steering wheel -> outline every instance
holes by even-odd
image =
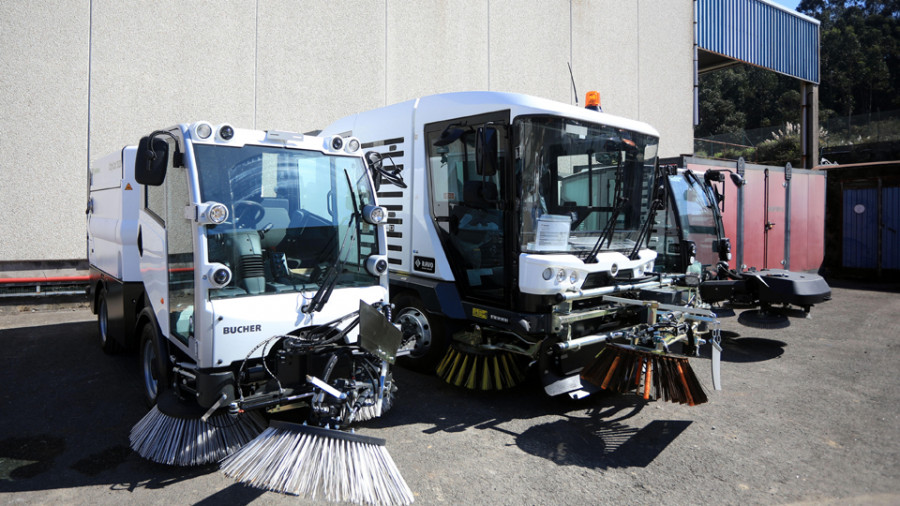
[[[240,200],[234,203],[235,217],[235,224],[240,228],[250,228],[255,227],[257,223],[261,220],[265,213],[265,209],[260,203],[249,200]]]

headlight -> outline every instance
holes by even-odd
[[[197,136],[201,139],[205,139],[209,138],[212,134],[212,128],[210,124],[206,123],[200,123],[196,126],[196,130]]]
[[[609,272],[611,277],[615,277],[620,269],[616,263],[613,263],[610,268]]]
[[[347,142],[347,146],[346,151],[350,153],[354,153],[360,149],[360,143],[358,139],[354,138],[351,137]]]
[[[374,276],[380,276],[386,272],[388,268],[388,263],[386,257],[379,255],[372,255],[366,259],[366,268],[369,273]]]
[[[574,284],[578,282],[579,278],[577,271],[572,271],[569,276],[569,283]]]
[[[218,136],[221,140],[228,141],[233,138],[235,133],[233,127],[227,124],[219,126],[218,132]]]
[[[566,273],[564,269],[560,268],[557,273],[556,279],[557,283],[562,283],[566,278]]]
[[[382,206],[366,205],[363,209],[363,219],[368,223],[375,225],[383,224],[387,217],[387,212]]]
[[[196,222],[202,225],[217,225],[226,221],[229,215],[228,207],[223,204],[216,202],[209,202],[196,205]]]
[[[339,136],[333,136],[330,141],[330,145],[331,149],[337,151],[342,149],[344,145],[344,143],[343,139]]]
[[[208,272],[207,277],[212,287],[217,289],[228,285],[232,279],[232,274],[230,270],[227,266],[220,264],[213,264]]]
[[[224,222],[228,216],[228,210],[226,206],[222,204],[217,203],[210,207],[208,212],[210,221],[215,224],[219,224]]]
[[[553,272],[552,268],[547,267],[543,272],[542,275],[543,279],[548,281],[553,278]]]

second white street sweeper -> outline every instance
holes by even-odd
[[[626,352],[605,345],[614,341],[628,343],[645,359],[668,356],[668,344],[681,340],[700,342],[690,331],[703,319],[715,326],[715,317],[707,309],[687,307],[690,289],[673,288],[674,280],[653,273],[657,254],[647,246],[651,215],[663,205],[657,177],[659,133],[648,124],[532,96],[494,92],[461,92],[428,96],[348,116],[324,128],[323,135],[351,135],[363,141],[363,148],[382,155],[385,175],[377,195],[389,214],[386,224],[390,284],[396,319],[403,329],[404,363],[415,369],[433,371],[450,383],[473,390],[507,389],[521,381],[527,368],[535,367],[548,394],[582,397],[608,385],[622,367],[592,368],[602,350],[609,356]],[[633,379],[648,369],[644,359],[628,370]],[[678,357],[679,364],[687,368],[687,357]]]

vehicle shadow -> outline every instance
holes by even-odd
[[[524,384],[504,392],[473,392],[448,385],[435,376],[424,375],[402,369],[395,369],[395,377],[400,390],[396,409],[383,418],[371,421],[369,425],[383,427],[418,424],[429,426],[422,431],[428,434],[460,432],[470,429],[499,431],[512,436],[517,446],[526,453],[549,460],[559,465],[569,465],[596,469],[647,466],[693,422],[680,420],[655,420],[642,427],[627,423],[653,402],[636,395],[619,395],[600,392],[578,401],[563,397],[547,397],[537,378],[531,378]],[[507,428],[511,421],[541,419],[549,416],[557,419],[549,422],[536,424],[518,433]]]
[[[217,471],[217,466],[190,468],[171,467],[146,461],[131,450],[128,439],[131,427],[147,413],[139,386],[138,359],[134,354],[104,355],[96,341],[96,323],[89,321],[0,330],[0,340],[5,350],[4,368],[0,368],[0,413],[0,492],[36,491],[101,485],[113,490],[159,489]],[[210,497],[222,499],[221,494],[227,494],[229,503],[248,503],[264,493],[241,485],[228,488]]]

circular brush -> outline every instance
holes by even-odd
[[[623,393],[636,390],[640,393],[642,380],[644,399],[649,399],[651,389],[655,391],[655,398],[694,406],[708,401],[707,396],[690,365],[688,357],[678,355],[658,353],[654,350],[628,345],[608,343],[598,355],[595,361],[581,372],[581,378],[603,389]]]
[[[463,387],[472,390],[503,390],[516,386],[524,380],[525,376],[518,366],[515,355],[509,352],[492,350],[486,353],[478,353],[465,351],[451,346],[436,370],[438,376],[451,385]]]
[[[236,451],[259,435],[266,428],[266,421],[258,412],[250,411],[235,415],[224,413],[214,414],[204,421],[201,417],[193,418],[181,418],[163,413],[156,405],[132,428],[130,435],[130,447],[144,458],[161,464],[181,466],[201,466],[218,462]]]

